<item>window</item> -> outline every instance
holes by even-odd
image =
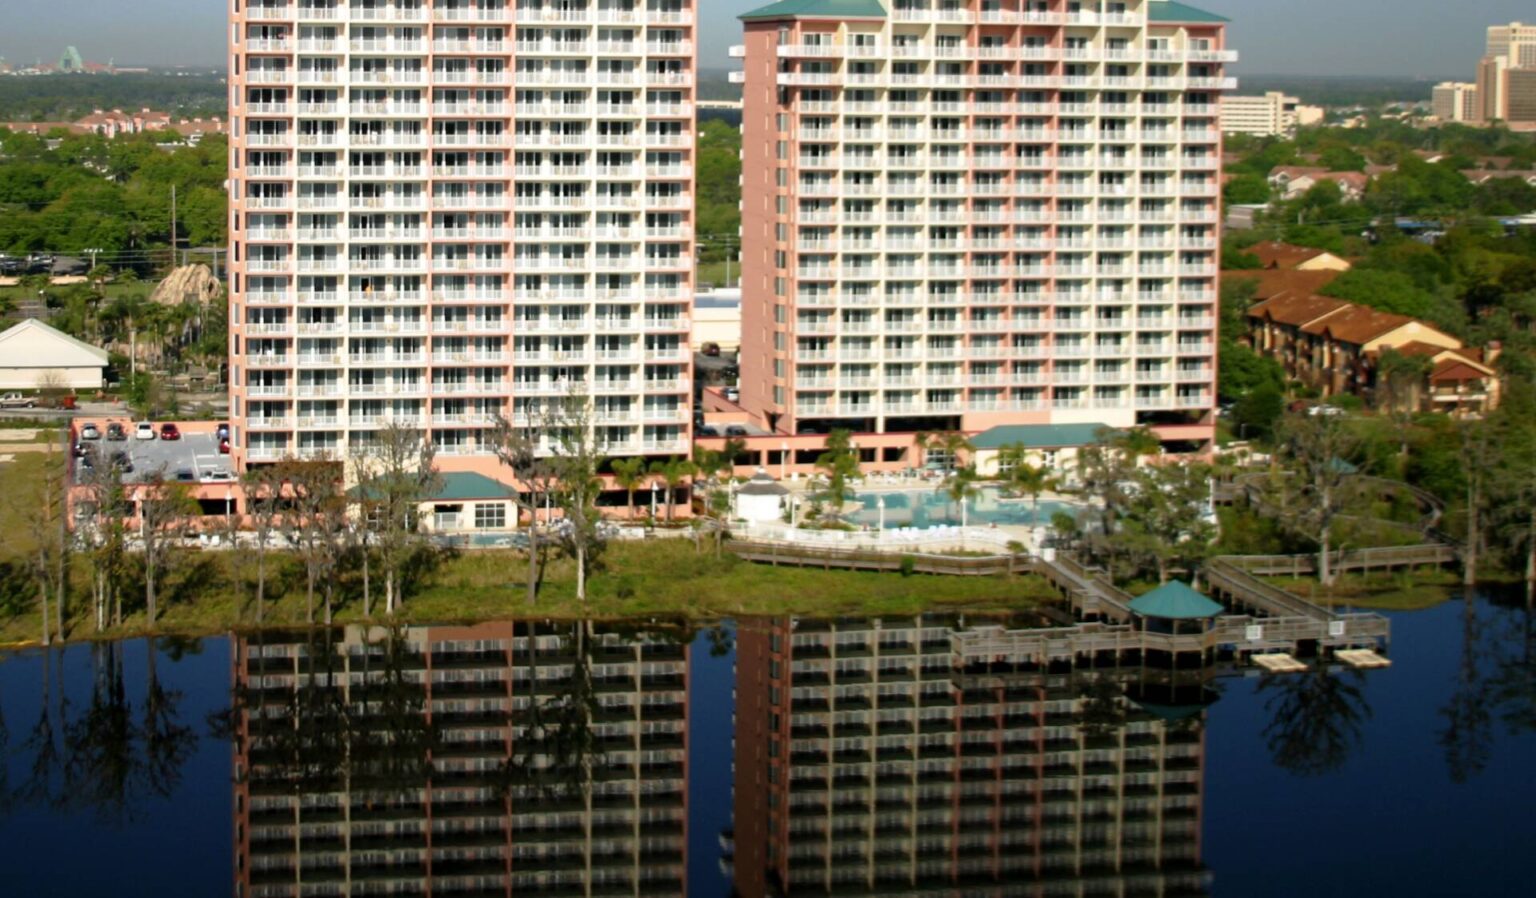
[[[504,503],[480,503],[475,505],[474,513],[475,517],[474,523],[475,529],[505,529],[507,520],[506,507]]]
[[[459,528],[462,505],[434,505],[434,518],[433,522],[434,530],[441,531],[451,531]]]

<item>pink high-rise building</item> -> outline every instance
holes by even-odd
[[[1236,86],[1223,70],[1236,56],[1225,48],[1224,18],[1179,3],[1154,0],[786,0],[745,14],[745,60],[742,403],[786,434],[840,428],[885,433],[943,429],[983,430],[999,424],[1090,423],[1154,426],[1165,440],[1194,449],[1210,443],[1214,427],[1222,92]]]
[[[541,405],[576,391],[590,395],[597,439],[607,455],[668,455],[687,452],[690,427],[689,340],[693,258],[695,2],[688,0],[231,0],[231,407],[233,452],[240,463],[320,456],[340,457],[388,420],[421,427],[435,443],[445,469],[483,464],[486,434],[499,414],[531,423]]]

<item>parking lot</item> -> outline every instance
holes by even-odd
[[[212,423],[177,424],[182,434],[179,440],[160,440],[160,421],[153,422],[156,440],[142,440],[134,437],[136,422],[120,419],[103,419],[80,417],[75,420],[76,433],[87,423],[95,424],[104,436],[100,439],[83,441],[84,445],[94,449],[97,464],[105,463],[117,451],[127,452],[134,470],[124,477],[126,482],[141,482],[161,477],[166,480],[200,483],[217,483],[232,480],[230,458],[218,451],[219,441]],[[125,440],[117,441],[105,439],[107,425],[115,421],[123,425],[129,437]]]

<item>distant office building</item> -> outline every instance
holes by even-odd
[[[1506,58],[1511,66],[1524,67],[1536,67],[1536,25],[1528,25],[1517,21],[1506,25],[1488,27],[1487,38],[1487,56]]]
[[[1242,96],[1230,95],[1222,98],[1220,119],[1223,132],[1227,134],[1242,134],[1260,137],[1287,137],[1294,134],[1298,126],[1298,111],[1300,104],[1299,98],[1272,91],[1260,96]]]
[[[959,429],[978,433],[999,424],[1097,422],[1158,427],[1166,439],[1209,440],[1214,418],[1214,320],[1221,136],[1217,123],[1221,94],[1236,84],[1223,70],[1236,56],[1225,44],[1225,19],[1174,1],[1091,4],[1013,0],[785,0],[745,14],[744,124],[742,404],[777,433],[794,434],[843,428],[876,435]]]
[[[1515,127],[1528,126],[1536,122],[1536,68],[1517,68],[1508,70],[1505,74],[1504,87],[1504,121]]]
[[[1479,112],[1478,121],[1485,123],[1504,120],[1503,100],[1505,89],[1505,75],[1508,69],[1507,59],[1501,56],[1483,58],[1479,64],[1476,83],[1477,105]]]
[[[1432,107],[1434,116],[1441,122],[1475,122],[1481,119],[1481,110],[1478,99],[1478,89],[1475,83],[1447,81],[1434,86],[1432,94]]]

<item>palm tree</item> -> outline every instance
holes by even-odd
[[[979,478],[974,465],[954,470],[938,489],[949,498],[951,503],[959,507],[962,526],[966,524],[966,503],[979,496],[980,492],[976,484]]]
[[[681,485],[696,473],[696,466],[690,460],[674,457],[663,462],[654,462],[650,471],[662,478],[667,487],[667,519],[669,523],[673,521],[676,492]]]
[[[626,491],[627,499],[627,516],[631,521],[634,517],[634,499],[636,491],[648,481],[648,470],[645,459],[640,456],[615,460],[612,465],[614,480],[618,486]]]
[[[946,473],[952,473],[959,465],[962,454],[974,452],[974,445],[965,434],[958,432],[922,432],[917,435],[916,444],[925,454],[938,451],[946,458]]]
[[[1005,448],[1004,457],[1013,459],[1013,465],[1008,473],[1007,480],[1009,487],[1020,494],[1031,496],[1031,525],[1039,525],[1038,512],[1039,498],[1041,493],[1056,489],[1058,484],[1050,469],[1042,465],[1038,466],[1025,461],[1023,446]]]

